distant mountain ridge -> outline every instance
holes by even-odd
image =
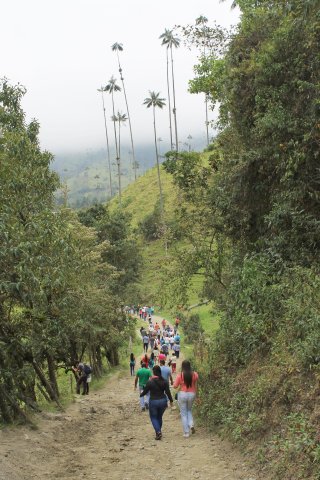
[[[110,199],[108,160],[106,148],[97,148],[79,152],[57,153],[52,164],[52,169],[58,173],[61,179],[62,189],[58,191],[56,197],[58,203],[62,203],[67,197],[67,202],[70,207],[77,208],[87,207],[95,203],[99,203],[104,202]],[[139,166],[137,170],[137,176],[140,176],[154,166],[156,161],[154,144],[139,144],[135,146],[135,156]],[[121,181],[123,189],[134,181],[133,161],[129,144],[121,146],[121,168],[122,176]],[[118,179],[115,161],[115,153],[113,148],[110,148],[110,155],[112,166],[112,188],[114,196],[118,191]],[[185,143],[180,145],[180,149],[200,149],[204,148],[204,139],[198,137],[191,140],[189,144]],[[158,144],[162,162],[164,153],[170,149],[170,146],[161,140]]]

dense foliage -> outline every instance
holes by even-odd
[[[319,2],[312,0],[254,1],[245,0],[237,2],[243,12],[237,32],[226,39],[226,51],[208,48],[208,54],[200,56],[190,88],[193,93],[209,93],[212,104],[219,106],[218,134],[208,154],[209,169],[187,153],[167,160],[165,167],[173,176],[185,200],[179,210],[188,240],[176,269],[175,292],[183,293],[178,271],[190,281],[195,273],[204,275],[204,295],[214,300],[221,314],[220,329],[208,352],[209,369],[203,371],[201,410],[212,425],[219,425],[236,440],[263,439],[260,461],[277,459],[277,474],[282,478],[316,478],[320,463],[318,430],[319,320],[319,287],[320,189],[319,174],[320,140],[320,17]],[[289,458],[293,465],[294,473],[287,467]]]
[[[0,421],[7,422],[26,417],[26,406],[36,410],[39,395],[59,403],[59,389],[57,379],[57,368],[67,371],[76,361],[85,359],[92,364],[95,374],[99,375],[103,367],[103,356],[112,364],[118,363],[118,349],[123,340],[124,331],[129,327],[122,311],[120,299],[114,290],[114,283],[118,282],[120,265],[113,266],[110,257],[106,253],[115,248],[122,251],[121,246],[105,233],[101,240],[94,229],[81,224],[74,213],[67,209],[55,209],[53,195],[58,185],[58,178],[49,168],[52,157],[50,153],[41,151],[38,140],[39,127],[36,121],[27,124],[21,106],[21,99],[25,92],[21,86],[13,87],[4,79],[0,86],[0,327]]]

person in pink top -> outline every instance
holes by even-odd
[[[166,356],[162,351],[158,356],[159,363],[161,360],[166,360]]]
[[[183,429],[183,435],[186,439],[190,436],[190,432],[195,434],[195,431],[192,413],[192,408],[194,401],[196,397],[197,388],[198,376],[197,372],[192,371],[191,365],[189,361],[185,360],[182,363],[181,372],[182,373],[178,374],[174,382],[174,388],[179,389],[178,396],[178,401],[180,409],[180,412]]]

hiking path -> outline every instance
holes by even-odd
[[[184,439],[177,402],[165,411],[163,426],[163,439],[156,442],[148,413],[140,411],[138,390],[134,391],[134,377],[130,376],[128,359],[128,371],[115,372],[100,391],[91,391],[89,396],[77,396],[74,402],[62,413],[41,413],[37,421],[37,429],[26,426],[0,430],[0,480],[74,480],[83,478],[101,480],[144,480],[148,479],[179,480],[199,479],[208,480],[262,480],[261,476],[249,468],[246,459],[229,444],[196,424],[196,434]],[[181,359],[177,366],[179,371]]]

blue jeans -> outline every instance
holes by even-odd
[[[192,392],[186,392],[180,391],[178,394],[178,401],[180,409],[180,412],[183,428],[184,433],[187,434],[190,432],[190,428],[193,427],[193,423],[192,408],[194,400],[195,400],[196,394]]]
[[[151,422],[156,433],[161,432],[162,424],[162,419],[165,409],[166,411],[167,405],[167,398],[162,398],[164,399],[152,400],[150,398],[149,405],[149,413]]]

